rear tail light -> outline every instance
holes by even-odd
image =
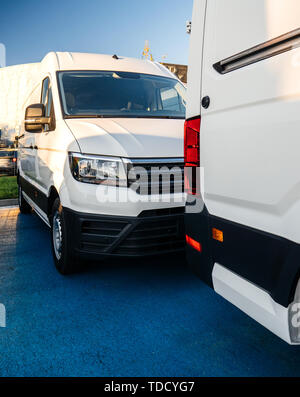
[[[15,163],[17,160],[18,159],[14,158],[11,160]]]
[[[185,189],[188,194],[195,195],[197,194],[197,168],[200,167],[200,127],[201,121],[200,117],[193,119],[185,121],[184,134],[184,150],[185,172]]]

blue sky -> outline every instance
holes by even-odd
[[[0,40],[6,47],[6,60],[7,66],[16,64],[40,61],[48,51],[71,51],[105,53],[110,54],[114,53],[125,56],[140,57],[143,49],[145,40],[149,40],[152,53],[156,61],[161,61],[163,55],[167,55],[166,62],[170,62],[186,64],[188,59],[188,51],[189,37],[186,33],[185,26],[186,20],[191,19],[193,0],[69,0],[50,0],[46,1],[36,0],[2,0],[0,18]]]

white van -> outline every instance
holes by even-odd
[[[74,271],[82,258],[102,259],[108,256],[141,256],[163,254],[184,250],[184,239],[183,222],[185,198],[183,190],[183,131],[185,115],[185,88],[179,80],[159,63],[107,55],[72,53],[49,53],[42,61],[31,91],[25,101],[25,117],[19,138],[18,174],[19,192],[19,205],[22,213],[28,213],[32,208],[52,230],[52,245],[55,264],[59,272],[65,275]]]
[[[196,171],[186,180],[189,193],[185,219],[189,261],[204,281],[213,287],[215,291],[290,344],[300,343],[299,312],[300,286],[299,282],[300,268],[300,110],[300,4],[298,0],[195,0],[194,5],[189,66],[187,118],[185,129],[185,165]]]

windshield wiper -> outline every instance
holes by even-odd
[[[132,114],[104,115],[96,114],[94,115],[65,115],[64,117],[65,119],[84,118],[135,118],[156,119],[185,119],[185,117],[184,116],[180,116],[160,115],[136,115]]]
[[[81,118],[100,118],[104,116],[99,115],[65,115],[64,118],[66,119]]]

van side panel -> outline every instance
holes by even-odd
[[[210,108],[202,110],[201,133],[201,165],[204,169],[205,179],[205,203],[210,214],[219,217],[285,238],[294,242],[300,243],[300,231],[298,224],[300,213],[300,158],[299,154],[300,140],[300,78],[300,48],[295,48],[275,56],[260,61],[225,74],[218,73],[213,67],[215,63],[298,28],[300,17],[300,5],[298,0],[243,0],[210,0],[207,5],[203,69],[202,96],[209,95],[211,100]]]
[[[206,6],[207,0],[199,0],[194,2],[192,25],[192,34],[190,40],[190,49],[188,75],[187,103],[188,103],[187,112],[187,119],[198,116],[200,115],[201,105],[201,87],[202,65],[203,44]]]

